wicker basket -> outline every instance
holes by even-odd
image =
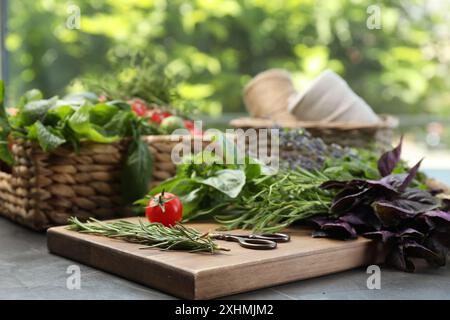
[[[345,123],[331,122],[327,123],[319,122],[285,121],[275,121],[266,119],[254,118],[241,118],[232,120],[229,124],[235,128],[247,129],[252,128],[256,129],[277,127],[297,129],[298,128],[305,128],[314,136],[322,138],[327,144],[336,143],[343,146],[360,147],[365,147],[373,143],[379,148],[384,149],[391,147],[394,129],[398,126],[398,120],[392,116],[382,115],[380,123],[374,124]]]
[[[120,171],[128,145],[125,140],[112,144],[83,143],[78,154],[68,147],[61,147],[50,153],[46,153],[35,143],[21,140],[14,143],[12,147],[12,152],[16,162],[9,172],[5,170],[0,171],[0,214],[19,223],[36,230],[44,230],[50,226],[66,224],[69,217],[74,216],[83,219],[90,217],[101,219],[128,216],[134,213],[128,208],[124,207],[120,193]],[[144,138],[148,145],[154,159],[153,168],[153,175],[149,188],[174,175],[176,168],[171,159],[171,150],[181,139],[176,140],[170,136],[149,136]]]

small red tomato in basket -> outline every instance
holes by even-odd
[[[162,120],[162,118],[159,112],[156,112],[152,113],[152,114],[150,118],[151,122],[153,122],[157,124],[160,124]]]
[[[169,117],[173,115],[172,113],[167,111],[163,111],[162,113],[161,111],[161,115],[162,119],[168,118]]]
[[[174,226],[177,222],[181,220],[182,216],[182,204],[179,198],[173,194],[168,192],[163,192],[157,194],[151,198],[146,208],[146,216],[150,222],[154,223],[155,222],[160,223],[167,227]]]
[[[191,132],[194,130],[194,122],[191,120],[184,120],[184,125],[186,128],[187,129]]]
[[[147,106],[145,102],[139,99],[135,99],[135,100],[130,101],[133,112],[137,114],[138,116],[143,117],[146,115],[147,110]]]
[[[150,117],[150,121],[156,123],[156,124],[160,124],[164,119],[169,117],[172,116],[172,113],[166,111],[162,112],[158,111],[156,111],[152,113]]]
[[[202,130],[195,126],[194,121],[190,120],[184,120],[184,125],[191,135],[197,136],[201,136],[203,134],[202,131]]]

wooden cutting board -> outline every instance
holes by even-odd
[[[162,251],[155,249],[139,249],[143,246],[98,236],[89,235],[67,230],[65,227],[55,227],[47,230],[48,251],[74,260],[186,299],[209,299],[308,278],[324,275],[378,262],[382,255],[382,248],[372,241],[361,238],[350,241],[311,238],[311,230],[296,228],[286,230],[291,236],[291,242],[278,244],[278,249],[262,251],[242,248],[237,243],[220,241],[222,246],[232,250],[217,254]],[[194,223],[188,225],[202,231],[214,231],[218,225],[211,223]],[[136,222],[138,218],[127,218]],[[246,233],[246,231],[238,231],[233,233]]]

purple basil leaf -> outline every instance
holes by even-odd
[[[398,189],[400,191],[404,191],[413,180],[417,174],[419,168],[423,160],[422,158],[416,165],[409,170],[408,174]]]
[[[332,222],[328,222],[323,225],[321,229],[325,231],[330,234],[333,238],[344,239],[353,239],[357,237],[357,233],[355,229],[349,224],[345,222],[336,220],[336,221]]]
[[[386,259],[386,263],[400,270],[408,272],[414,272],[415,270],[415,266],[413,262],[408,258],[405,252],[403,245],[399,244],[399,245],[394,247],[388,254]]]
[[[373,202],[373,206],[376,214],[381,221],[384,226],[398,226],[401,222],[403,220],[414,217],[413,211],[406,208],[401,207],[398,203],[394,204],[393,202],[383,201],[379,201],[374,203]]]
[[[376,214],[385,226],[397,226],[403,220],[415,217],[420,214],[437,208],[440,204],[428,192],[417,189],[408,189],[408,190],[395,199],[389,200],[381,200],[377,201],[372,204]]]
[[[330,181],[327,181],[322,184],[321,184],[320,188],[325,189],[340,189],[346,187],[349,181],[328,180]]]
[[[354,226],[368,226],[368,223],[359,215],[355,213],[351,212],[350,213],[346,213],[345,215],[339,217],[339,220],[346,222],[351,225]]]
[[[408,257],[422,258],[426,260],[430,265],[437,266],[441,266],[445,265],[445,256],[439,252],[435,252],[429,248],[414,241],[409,240],[404,243],[405,252]]]
[[[320,228],[326,223],[332,221],[334,221],[328,217],[315,217],[310,219],[309,220],[309,221],[315,224]]]
[[[424,213],[423,216],[434,220],[434,219],[439,220],[440,220],[445,223],[450,223],[450,213],[439,210],[432,210],[434,211],[429,211]]]
[[[396,238],[396,237],[395,233],[386,230],[382,230],[380,231],[368,232],[363,234],[364,237],[368,237],[367,238],[376,240],[381,241],[384,243],[386,243],[391,240]]]
[[[446,258],[449,251],[449,248],[448,243],[442,242],[442,238],[439,236],[443,235],[449,238],[449,233],[444,233],[446,234],[434,234],[427,239],[425,243],[426,247],[436,253],[437,257],[437,259],[427,260],[428,263],[433,266],[444,266],[446,263]]]
[[[448,232],[434,232],[430,238],[439,243],[441,247],[446,248],[448,249],[446,250],[450,250],[450,233]]]
[[[325,237],[341,239],[352,239],[357,237],[357,234],[354,228],[349,224],[343,221],[336,219],[332,219],[324,217],[317,217],[309,220],[319,226],[319,230],[316,230],[313,234],[314,237]]]
[[[401,184],[403,180],[406,176],[406,174],[402,175],[389,175],[379,180],[368,180],[367,182],[368,186],[369,186],[375,190],[385,193],[392,194],[396,194],[398,193],[397,186]]]
[[[426,223],[429,227],[431,229],[436,229],[437,231],[444,232],[449,232],[450,230],[450,213],[439,210],[432,210],[434,211],[430,211],[426,212],[419,217],[423,219],[424,219]]]
[[[398,236],[404,238],[409,238],[422,239],[424,236],[424,234],[412,228],[407,228],[402,231],[398,233]]]
[[[384,177],[392,173],[393,170],[399,161],[400,159],[402,147],[403,140],[403,136],[402,136],[399,143],[397,147],[396,147],[392,150],[385,153],[381,156],[378,162],[378,169],[381,176]]]
[[[351,210],[358,204],[361,203],[364,198],[362,197],[371,189],[367,188],[361,189],[347,189],[337,194],[333,201],[331,208],[331,211],[335,213],[339,213]]]

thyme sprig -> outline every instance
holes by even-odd
[[[84,233],[108,237],[122,240],[128,242],[140,244],[146,246],[143,248],[158,248],[164,250],[183,250],[191,252],[206,252],[215,253],[220,250],[227,251],[229,250],[218,246],[207,233],[202,233],[190,227],[183,226],[182,224],[178,224],[171,228],[163,226],[162,224],[144,222],[140,219],[138,224],[123,220],[112,222],[102,222],[93,218],[84,223],[80,221],[75,217],[69,219],[70,224],[68,229]]]

